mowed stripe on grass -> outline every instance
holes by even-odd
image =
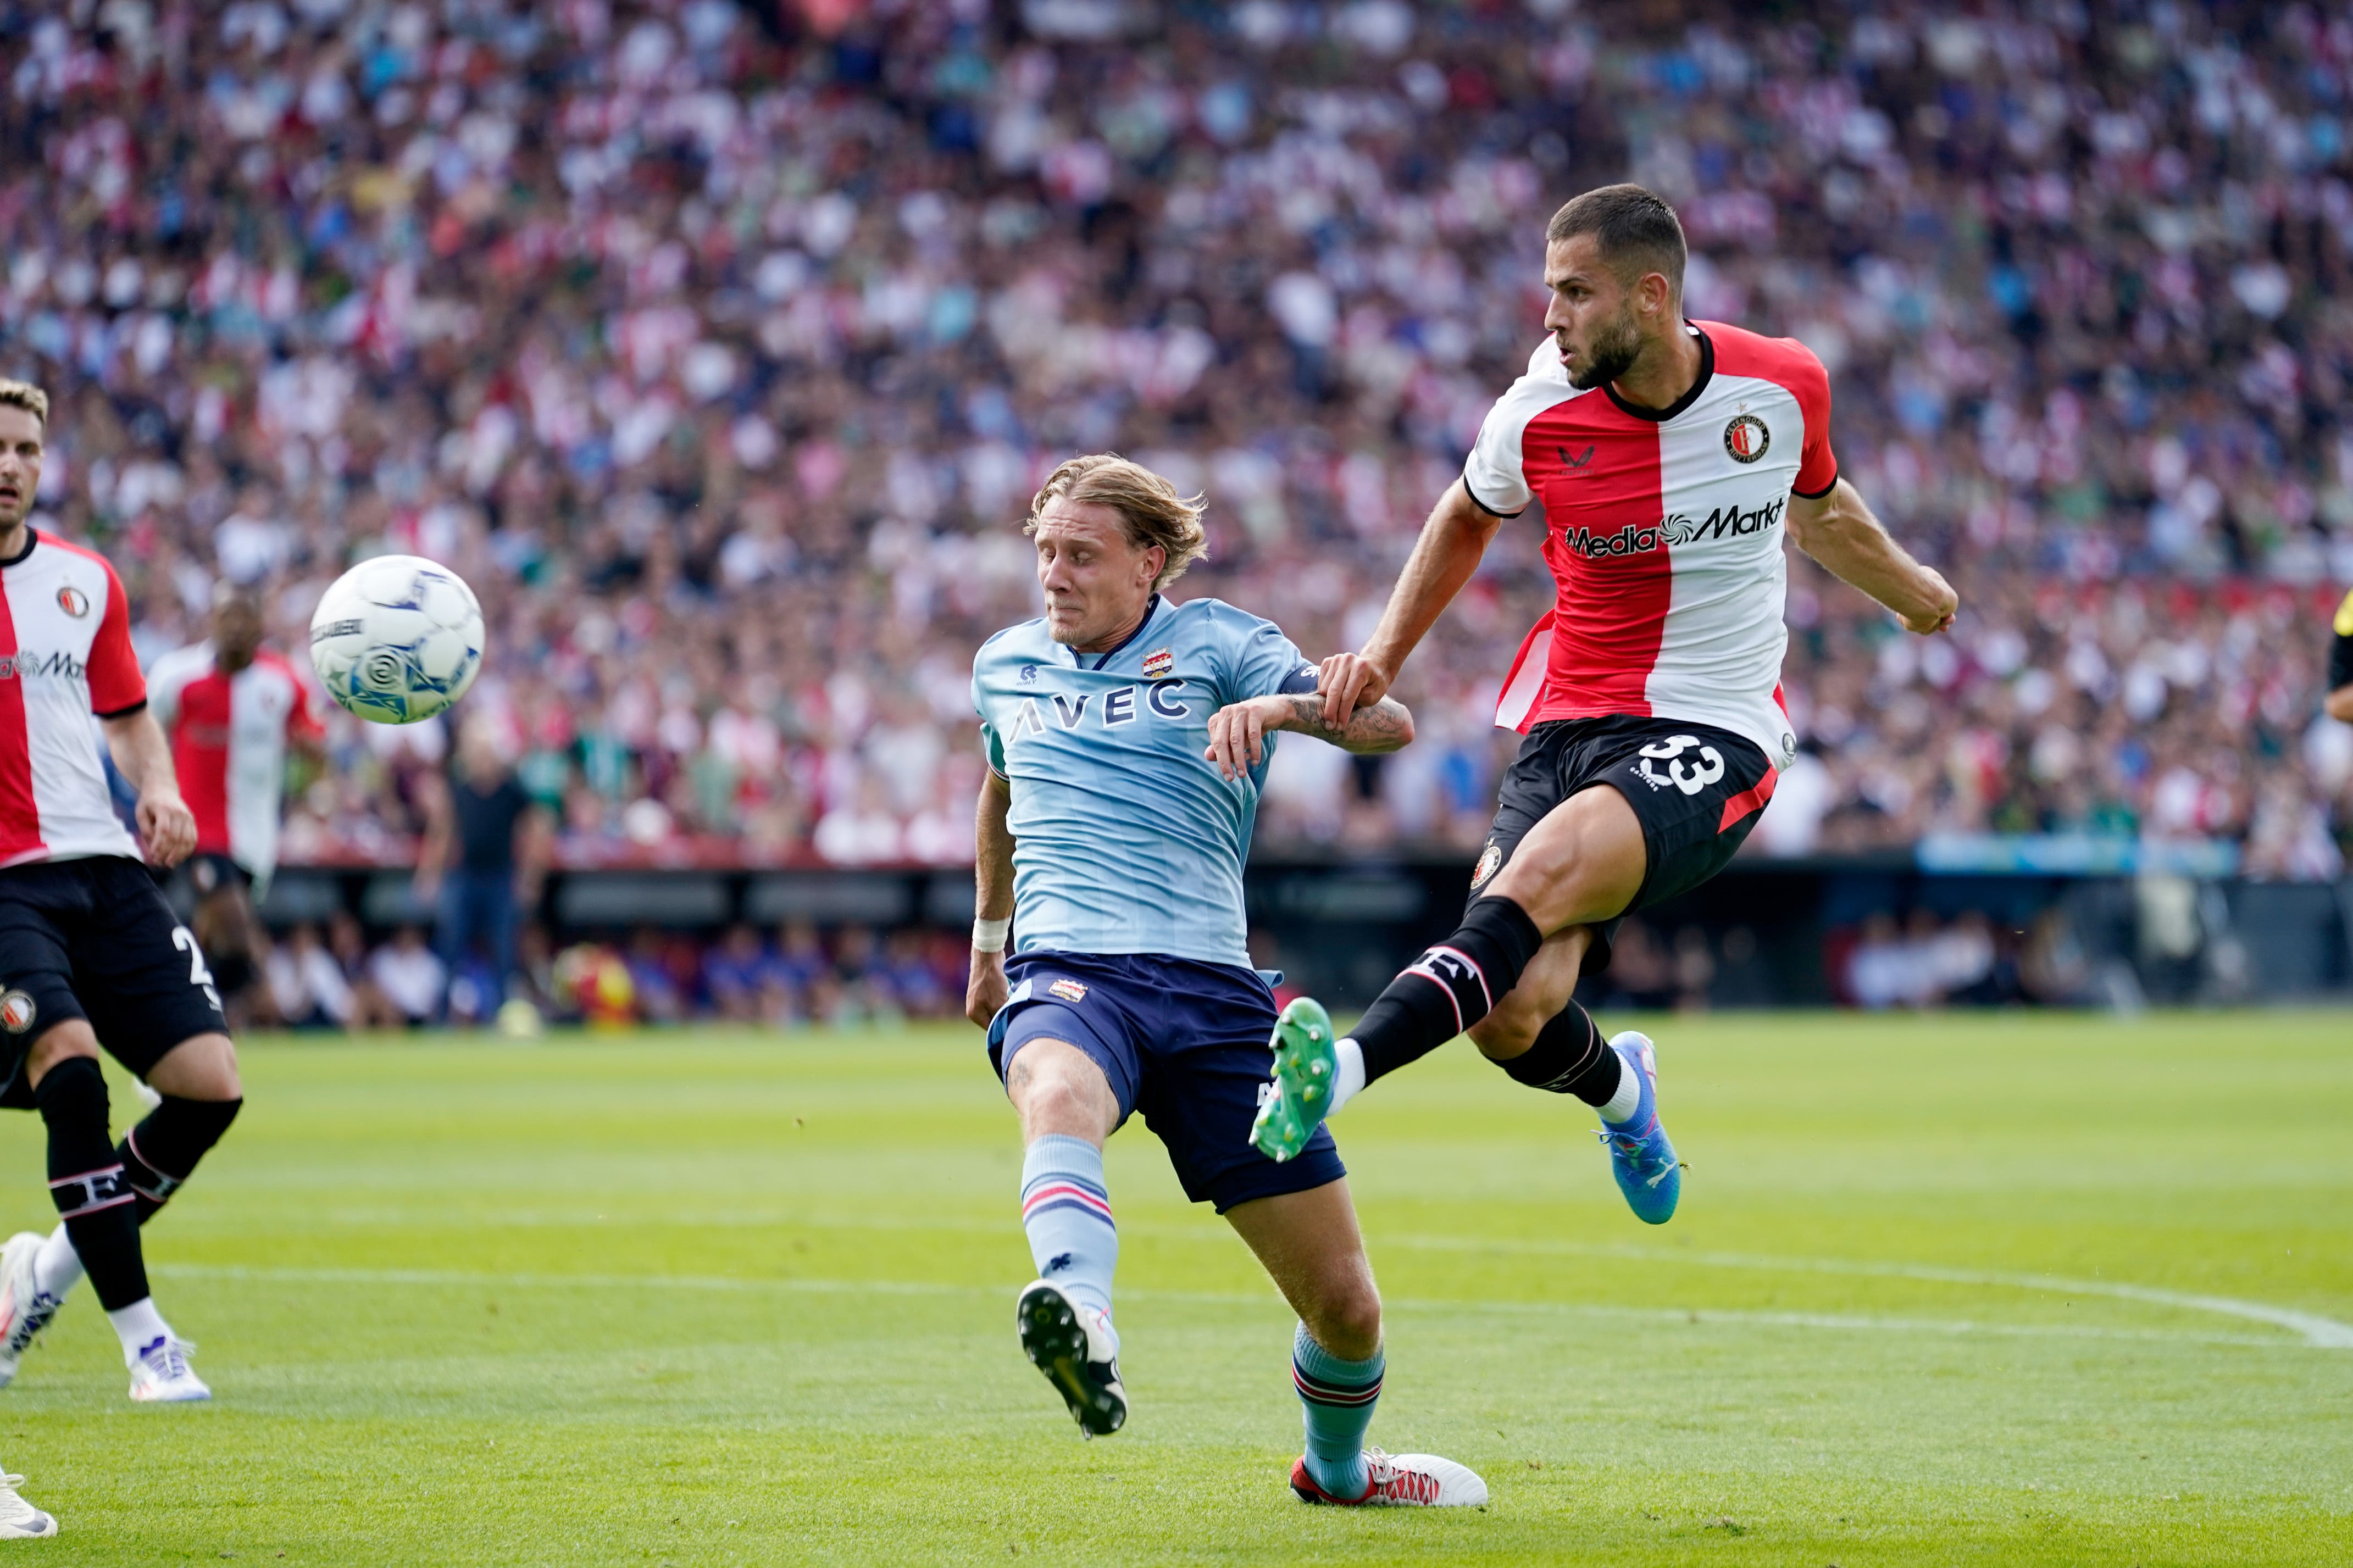
[[[220,1395],[203,1410],[134,1410],[96,1304],[79,1295],[0,1400],[0,1456],[65,1528],[41,1552],[58,1562],[565,1563],[983,1561],[1892,1563],[2339,1563],[2353,1559],[2353,1352],[2324,1342],[2353,1318],[2353,1018],[2286,1014],[2148,1017],[1725,1017],[1659,1021],[1665,1111],[1690,1167],[1682,1215],[1655,1230],[1626,1215],[1582,1107],[1518,1089],[1460,1046],[1366,1096],[1337,1126],[1390,1310],[1391,1370],[1374,1439],[1471,1462],[1494,1489],[1483,1513],[1377,1516],[1299,1507],[1281,1484],[1299,1433],[1287,1378],[1288,1315],[1221,1221],[1187,1205],[1141,1124],[1114,1139],[1108,1167],[1123,1230],[1123,1363],[1136,1417],[1116,1438],[1084,1445],[1013,1345],[1011,1300],[1030,1271],[1018,1226],[1016,1137],[969,1029],[760,1037],[680,1032],[544,1043],[248,1043],[248,1111],[150,1239],[160,1300]],[[38,1123],[0,1121],[18,1177],[0,1197],[12,1226],[45,1225]]]

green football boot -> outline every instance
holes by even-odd
[[[1250,1134],[1251,1144],[1270,1159],[1282,1163],[1301,1152],[1330,1109],[1336,1077],[1335,1037],[1326,1009],[1311,998],[1299,997],[1285,1005],[1271,1037],[1274,1076],[1261,1090],[1261,1102]]]

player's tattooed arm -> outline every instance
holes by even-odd
[[[1354,710],[1345,721],[1335,724],[1327,720],[1324,698],[1317,693],[1271,695],[1229,705],[1210,716],[1207,756],[1228,780],[1237,779],[1263,762],[1265,734],[1284,730],[1310,735],[1356,753],[1380,753],[1398,750],[1413,739],[1413,721],[1408,709],[1388,697]]]
[[[984,776],[976,805],[976,914],[982,920],[1007,920],[1014,914],[1014,837],[1009,828],[1010,783],[992,772]],[[1003,952],[987,952],[975,949],[971,955],[967,994],[967,1018],[986,1029],[1004,1005],[1009,993]]]
[[[1894,540],[1854,488],[1841,478],[1828,494],[1816,498],[1791,495],[1788,515],[1790,534],[1800,549],[1843,581],[1863,592],[1894,612],[1909,630],[1924,636],[1949,629],[1957,605],[1957,595],[1939,573],[1917,561]]]

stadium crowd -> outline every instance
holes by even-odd
[[[0,171],[0,369],[46,384],[55,401],[44,524],[104,547],[124,570],[146,658],[195,637],[216,576],[266,584],[280,643],[298,648],[321,587],[359,553],[412,550],[456,565],[490,612],[488,671],[466,703],[554,813],[566,860],[949,861],[970,855],[970,650],[1035,605],[1020,516],[1037,477],[1071,451],[1121,448],[1209,494],[1213,555],[1181,585],[1280,618],[1312,655],[1356,645],[1486,408],[1537,342],[1542,220],[1575,190],[1630,175],[1677,203],[1693,240],[1688,310],[1802,338],[1832,369],[1843,472],[1963,595],[1953,636],[1916,642],[1804,561],[1793,561],[1788,696],[1808,749],[1764,820],[1757,853],[1874,848],[1939,832],[2084,832],[2232,839],[2257,877],[2334,877],[2353,840],[2353,730],[2316,720],[2328,584],[2352,581],[2353,19],[2307,5],[1821,5],[1806,21],[1710,5],[1669,28],[1574,0],[1152,5],[1141,0],[807,0],[796,5],[475,0],[80,0],[0,6],[9,144],[35,152]],[[1515,522],[1401,687],[1422,739],[1383,763],[1297,743],[1280,753],[1263,839],[1475,846],[1511,740],[1488,726],[1496,683],[1545,591],[1535,516]],[[451,744],[442,725],[377,729],[337,718],[328,765],[292,781],[288,859],[400,859],[424,823],[419,782]]]

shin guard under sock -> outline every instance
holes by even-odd
[[[220,1140],[237,1115],[243,1100],[206,1101],[164,1096],[160,1105],[127,1134],[116,1152],[134,1196],[139,1222],[143,1225],[192,1173],[199,1161]]]
[[[52,1197],[74,1248],[103,1306],[109,1312],[131,1306],[150,1295],[139,1239],[135,1201],[109,1136],[108,1095],[97,1061],[75,1056],[49,1068],[34,1093],[48,1134],[47,1167]]]
[[[1492,895],[1473,901],[1456,932],[1426,951],[1382,992],[1349,1035],[1360,1047],[1367,1083],[1434,1050],[1479,1022],[1514,986],[1542,944],[1543,935],[1521,907],[1506,898]]]
[[[1539,1032],[1525,1052],[1497,1063],[1515,1081],[1552,1092],[1573,1094],[1591,1106],[1608,1103],[1620,1085],[1624,1065],[1617,1053],[1609,1047],[1593,1019],[1573,998]]]

